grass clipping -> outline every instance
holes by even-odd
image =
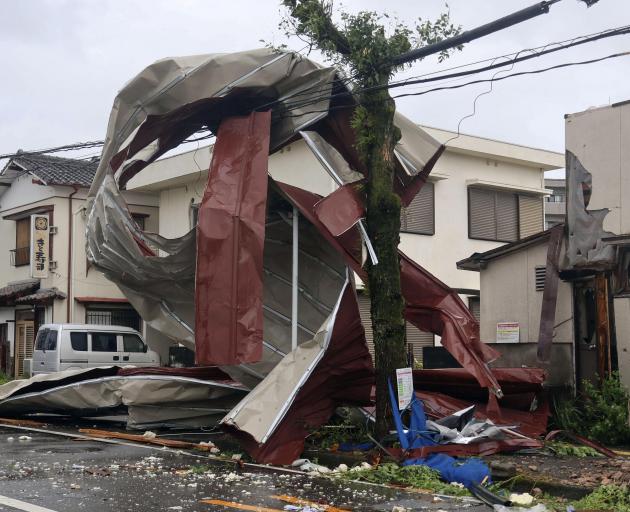
[[[603,511],[630,512],[630,489],[625,485],[616,485],[604,485],[598,488],[590,494],[573,504],[576,510],[596,510]]]
[[[356,481],[363,481],[373,483],[394,485],[430,491],[434,493],[455,496],[470,496],[469,492],[460,484],[452,484],[441,481],[438,472],[426,466],[419,465],[403,466],[399,466],[393,463],[385,463],[374,468],[358,469],[354,468],[347,472],[343,472],[336,474],[341,478]]]

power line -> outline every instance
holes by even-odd
[[[444,90],[450,90],[457,89],[477,84],[484,83],[496,82],[519,76],[539,74],[549,71],[568,67],[592,64],[611,59],[630,55],[630,51],[617,53],[594,59],[582,61],[565,63],[535,70],[519,72],[508,75],[502,77],[476,80],[456,85],[438,87],[419,92],[399,94],[390,98],[392,100],[398,98],[412,96],[419,96]],[[355,108],[354,104],[349,104],[330,107],[329,109],[304,112],[297,114],[291,114],[279,116],[276,120],[287,118],[292,118],[301,117],[308,114],[320,113],[347,108]],[[358,104],[368,104],[366,101]]]
[[[587,36],[580,36],[567,42],[551,43],[541,47],[522,50],[515,54],[510,55],[517,55],[509,61],[491,64],[483,67],[444,75],[430,76],[436,73],[422,75],[418,78],[411,78],[387,84],[348,91],[326,96],[315,97],[287,107],[286,112],[316,103],[327,97],[331,99],[339,97],[351,97],[363,93],[433,82],[473,75],[507,66],[513,66],[517,63],[543,56],[548,54],[615,36],[630,34],[630,25],[611,29]],[[528,55],[518,56],[525,52],[535,52]],[[552,48],[547,48],[552,45],[559,45]],[[494,61],[504,57],[495,57]],[[538,48],[544,48],[538,52]]]
[[[527,49],[514,53],[461,65],[393,82],[386,85],[360,89],[332,94],[322,94],[294,104],[289,103],[283,111],[284,117],[290,112],[312,105],[324,99],[353,96],[357,94],[384,89],[388,89],[461,78],[507,66],[513,67],[516,63],[540,57],[547,54],[611,37],[630,34],[630,24],[600,32],[558,42],[549,43],[543,46]],[[49,148],[36,150],[22,151],[15,153],[0,154],[0,160],[15,157],[73,151],[103,147],[104,141],[86,141]],[[436,74],[472,66],[484,62],[494,62],[487,66],[470,70],[447,74]],[[461,86],[452,86],[429,89],[423,92],[399,95],[394,97],[402,97],[423,94],[443,90],[459,88]],[[256,108],[257,111],[281,104],[287,99],[275,100]],[[211,138],[215,135],[211,133],[204,136],[192,139],[186,139],[180,144],[185,144]],[[330,84],[331,90],[335,83],[346,85],[353,77],[342,79],[337,79]],[[326,112],[326,109],[317,111],[305,112],[289,117],[299,117],[312,113]],[[477,83],[487,83],[493,80],[483,80],[465,83],[461,87]],[[496,60],[506,58],[512,56],[516,56],[510,60],[496,64]],[[309,94],[308,89],[296,93],[293,97]],[[529,73],[519,73],[500,78],[502,79]],[[529,55],[518,56],[526,52],[533,52]],[[202,129],[195,133],[202,133],[208,130]],[[557,69],[557,67],[551,67],[546,70]],[[578,65],[581,63],[574,63],[568,65]],[[331,106],[328,110],[336,108]],[[79,159],[88,158],[84,156]]]

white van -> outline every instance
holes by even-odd
[[[154,351],[148,348],[139,332],[128,327],[107,325],[85,324],[44,324],[39,328],[33,353],[32,370],[33,375],[50,373],[65,370],[117,365],[124,366],[136,366],[143,367],[160,365],[159,355]]]

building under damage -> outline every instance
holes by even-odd
[[[583,379],[595,381],[617,370],[626,386],[630,386],[630,289],[629,285],[630,239],[630,155],[627,142],[630,137],[630,102],[624,102],[566,116],[566,182],[567,194],[565,222],[546,231],[494,250],[472,256],[458,263],[459,268],[481,271],[481,334],[483,339],[490,339],[500,323],[510,322],[520,326],[521,338],[504,352],[514,364],[538,364],[549,368],[549,379],[554,385],[579,387]]]
[[[87,251],[90,262],[116,284],[148,324],[173,340],[195,350],[197,365],[214,369],[204,377],[203,369],[130,373],[113,368],[106,376],[88,372],[42,377],[4,391],[0,397],[0,411],[32,412],[46,394],[46,411],[94,415],[107,409],[126,406],[142,414],[131,427],[189,421],[227,412],[220,421],[259,462],[288,463],[300,455],[308,429],[324,424],[340,404],[371,406],[374,370],[361,324],[354,280],[356,275],[365,281],[364,260],[379,264],[364,226],[363,182],[368,172],[357,156],[351,126],[352,96],[334,69],[322,67],[296,54],[257,51],[166,59],[149,66],[124,87],[114,101],[100,164],[87,200]],[[463,369],[416,372],[415,383],[430,416],[444,416],[461,407],[463,399],[487,402],[479,413],[496,421],[517,422],[528,435],[541,435],[546,423],[546,407],[535,399],[545,378],[543,370],[515,368],[491,371],[489,364],[501,355],[480,340],[478,323],[457,294],[401,252],[401,277],[406,319],[418,328],[435,334]],[[133,219],[121,190],[134,175],[196,132],[207,128],[217,136],[196,228],[180,238],[168,239],[143,231]],[[400,115],[396,117],[403,136],[396,150],[395,190],[405,205],[415,198],[445,147]],[[326,197],[270,179],[267,170],[268,155],[301,138],[339,187]],[[206,382],[207,400],[202,390],[177,401],[188,384],[203,389],[197,381]],[[98,403],[106,388],[111,402]],[[517,446],[522,439],[509,439],[506,445]],[[138,381],[153,382],[144,392]],[[162,385],[169,388],[160,401]],[[532,415],[532,404],[540,404]]]

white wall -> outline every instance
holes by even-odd
[[[547,244],[541,243],[492,260],[488,264],[486,269],[481,270],[481,313],[480,336],[484,342],[491,343],[496,341],[496,325],[500,322],[518,322],[520,329],[520,342],[538,343],[538,339],[543,292],[535,290],[535,266],[544,266],[546,262]],[[558,295],[555,320],[554,342],[573,342],[573,334],[572,289],[570,284],[560,280],[558,287]]]
[[[609,106],[569,115],[566,120],[566,148],[575,154],[582,164],[592,175],[592,194],[588,210],[607,208],[611,210],[604,220],[604,229],[617,234],[630,234],[630,143],[630,104],[615,106]]]

